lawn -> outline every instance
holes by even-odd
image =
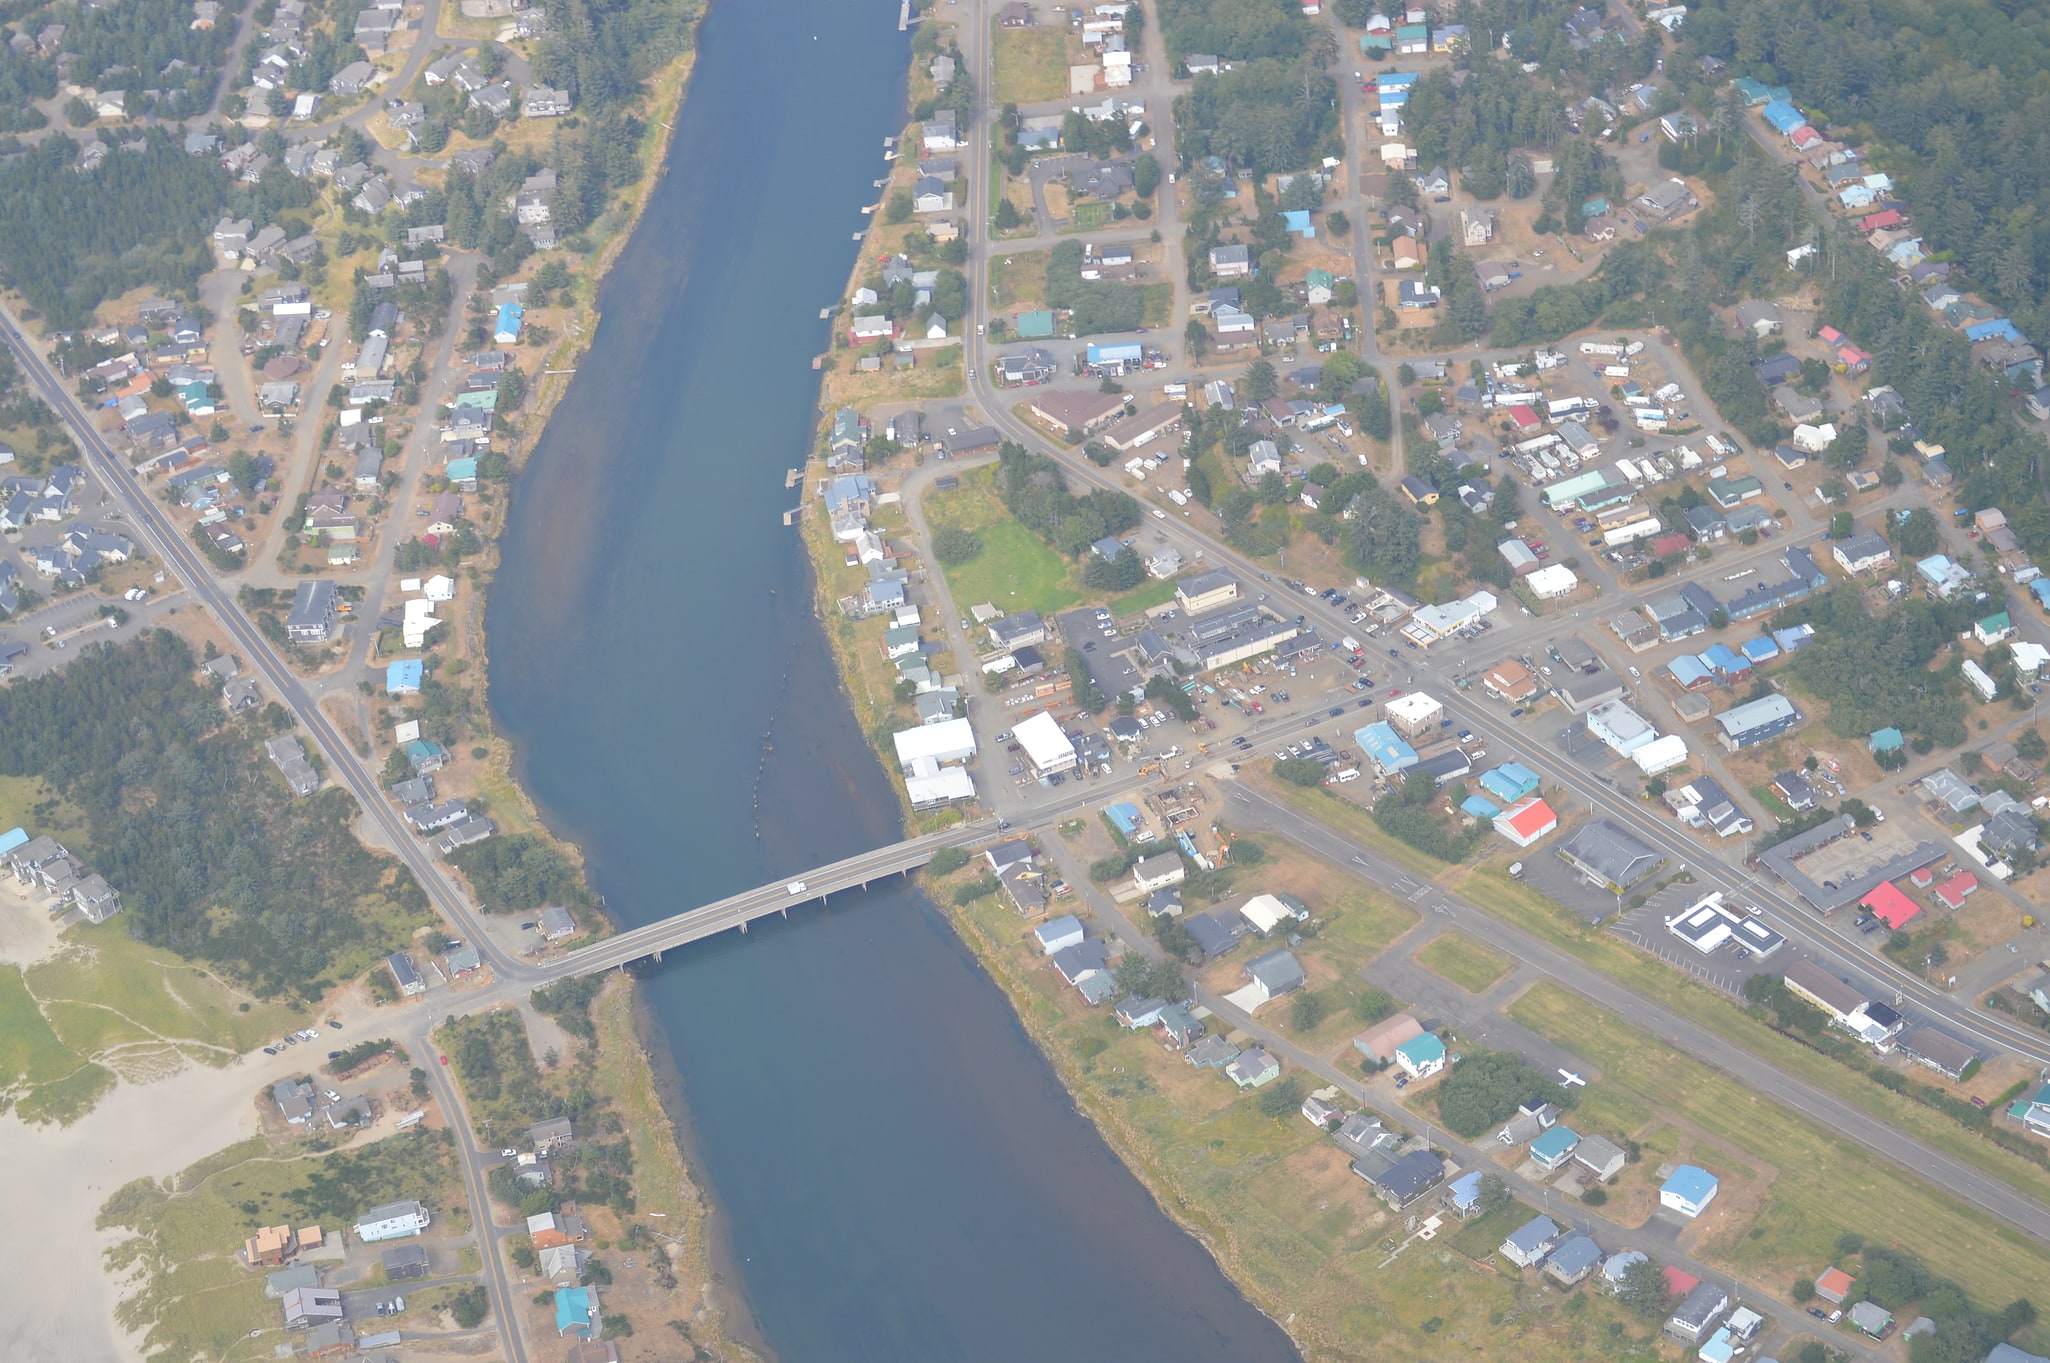
[[[1007,103],[1026,104],[1043,103],[1067,96],[1069,55],[1065,28],[1048,26],[1019,29],[995,28],[992,46],[995,69],[992,101],[999,106]]]
[[[975,604],[990,603],[1008,612],[1031,608],[1047,615],[1084,601],[1084,592],[1072,581],[1071,564],[1011,517],[992,491],[993,473],[979,469],[964,479],[962,488],[951,492],[928,494],[923,505],[931,528],[954,527],[973,531],[981,542],[981,552],[969,562],[943,568],[954,601],[964,611]]]
[[[1475,1266],[1442,1242],[1404,1242],[1402,1221],[1372,1196],[1338,1147],[1294,1114],[1270,1119],[1217,1073],[1193,1070],[1142,1033],[1127,1033],[1054,986],[1022,939],[1016,914],[993,896],[952,915],[963,937],[1009,994],[1022,1019],[1114,1148],[1170,1214],[1200,1237],[1253,1302],[1288,1326],[1308,1357],[1349,1360],[1456,1357],[1488,1363],[1543,1357],[1627,1357],[1647,1340],[1643,1324],[1625,1318],[1610,1300],[1585,1288],[1571,1297]],[[1534,1213],[1526,1206],[1500,1214],[1511,1230]],[[1487,1223],[1488,1251],[1505,1235]],[[1362,930],[1381,937],[1386,925]]]
[[[1370,811],[1323,787],[1306,788],[1273,779],[1269,762],[1257,760],[1246,768],[1258,787],[1310,817],[1429,880],[1447,872],[1448,866],[1382,831]]]
[[[1511,958],[1457,929],[1453,929],[1433,940],[1416,955],[1417,962],[1472,994],[1482,994],[1510,971],[1515,963]]]
[[[1603,1073],[1587,1092],[1590,1099],[1613,1087],[1636,1109],[1670,1112],[1732,1149],[1754,1156],[1774,1172],[1754,1216],[1715,1212],[1694,1252],[1756,1282],[1781,1283],[1818,1272],[1832,1261],[1837,1237],[1853,1233],[1918,1254],[1937,1274],[1959,1280],[1975,1302],[1991,1307],[2031,1293],[2050,1271],[2050,1251],[1957,1202],[1921,1178],[1869,1153],[1555,985],[1540,982],[1506,1010],[1511,1019],[1591,1060]]]
[[[0,966],[0,1089],[12,1090],[19,1085],[32,1085],[55,1081],[77,1069],[81,1059],[67,1048],[42,1015],[17,966]]]

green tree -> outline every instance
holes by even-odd
[[[1200,360],[1208,353],[1211,341],[1210,333],[1207,327],[1200,319],[1191,317],[1185,325],[1184,338],[1185,346],[1191,359]]]
[[[1158,159],[1150,152],[1145,152],[1136,157],[1133,163],[1134,183],[1136,193],[1142,198],[1151,198],[1158,186],[1162,175]]]
[[[1298,1033],[1312,1032],[1328,1013],[1328,1002],[1320,993],[1302,992],[1294,996],[1291,1006],[1291,1027]]]
[[[1023,225],[1024,220],[1016,206],[1007,196],[999,200],[994,216],[993,223],[996,231],[1003,232],[1013,231]]]
[[[1278,394],[1278,376],[1274,367],[1270,362],[1263,358],[1255,360],[1246,370],[1239,385],[1241,400],[1250,405],[1262,403]]]
[[[1647,1257],[1633,1263],[1624,1271],[1616,1294],[1619,1301],[1636,1315],[1647,1320],[1663,1319],[1671,1309],[1672,1297],[1661,1266]]]
[[[1349,218],[1343,210],[1333,209],[1326,216],[1326,227],[1328,232],[1337,237],[1346,237],[1350,236],[1351,226]]]
[[[1908,557],[1921,558],[1937,552],[1939,541],[1937,522],[1932,512],[1924,507],[1916,507],[1902,520],[1896,522],[1894,532],[1897,546],[1901,554]]]

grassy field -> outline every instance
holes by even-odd
[[[80,926],[69,931],[71,950],[31,967],[27,977],[30,988],[47,1006],[66,1001],[92,1009],[109,1009],[138,1030],[156,1037],[196,1043],[187,1049],[194,1058],[223,1063],[305,1023],[309,1015],[303,1008],[256,1000],[205,969],[165,951],[136,942],[117,923]]]
[[[1260,789],[1379,854],[1429,879],[1443,874],[1449,869],[1447,865],[1382,832],[1369,811],[1323,788],[1302,788],[1272,778],[1270,764],[1259,760],[1246,768]]]
[[[1218,1074],[1193,1070],[1142,1033],[1125,1033],[1101,1011],[1085,1011],[1070,991],[1056,991],[1024,943],[1016,915],[992,896],[955,916],[965,939],[992,971],[1087,1113],[1166,1209],[1210,1247],[1237,1285],[1288,1329],[1311,1357],[1345,1360],[1455,1357],[1493,1363],[1535,1356],[1634,1359],[1650,1344],[1648,1329],[1590,1290],[1568,1295],[1474,1263],[1442,1241],[1403,1244],[1402,1223],[1372,1196],[1335,1145],[1297,1117],[1268,1118]],[[1358,913],[1355,930],[1365,939],[1382,937],[1393,924]]]
[[[993,491],[993,471],[986,469],[971,472],[956,491],[927,494],[923,504],[931,528],[954,527],[975,532],[983,549],[972,561],[943,569],[955,602],[963,609],[986,601],[1008,612],[1031,608],[1046,614],[1072,606],[1085,599],[1068,562],[1010,516]]]
[[[1165,604],[1174,598],[1176,584],[1171,579],[1148,583],[1108,602],[1107,606],[1115,616],[1134,614]]]
[[[1786,1283],[1829,1266],[1838,1236],[1851,1233],[1916,1253],[1938,1274],[1958,1280],[1975,1301],[1992,1307],[2029,1294],[2050,1272],[2050,1250],[2003,1228],[1928,1184],[1663,1044],[1559,986],[1541,982],[1506,1010],[1515,1021],[1587,1058],[1602,1070],[1586,1094],[1591,1100],[1614,1088],[1633,1112],[1667,1112],[1767,1167],[1747,1181],[1766,1184],[1756,1208],[1711,1209],[1694,1252],[1756,1282]]]
[[[993,311],[999,314],[1035,310],[1045,307],[1050,250],[991,255],[989,271],[994,300]]]
[[[1940,1111],[1901,1098],[1844,1065],[1781,1036],[1736,1006],[1725,996],[1638,951],[1611,934],[1593,928],[1567,910],[1510,881],[1498,864],[1472,868],[1453,887],[1476,905],[1584,961],[1702,1027],[1708,1033],[1767,1060],[1781,1070],[1811,1084],[2042,1201],[2050,1201],[2050,1170],[1994,1145]],[[1912,1082],[1932,1082],[1930,1072],[1916,1069]]]
[[[226,1357],[253,1327],[276,1326],[276,1306],[264,1298],[261,1275],[242,1269],[234,1255],[243,1239],[263,1224],[320,1222],[332,1235],[361,1206],[401,1198],[419,1198],[440,1213],[461,1198],[452,1142],[443,1132],[415,1131],[322,1159],[311,1156],[272,1157],[261,1137],[253,1137],[192,1166],[162,1186],[145,1178],[119,1189],[101,1210],[99,1228],[128,1234],[107,1253],[107,1268],[117,1274],[135,1273],[115,1317],[124,1329],[142,1332],[149,1356],[178,1359]]]
[[[1454,929],[1443,934],[1424,947],[1416,956],[1417,962],[1472,994],[1483,993],[1511,970],[1515,962],[1508,956],[1491,948],[1460,930]]]
[[[962,348],[956,344],[937,349],[912,352],[918,357],[914,369],[898,371],[887,357],[880,370],[864,373],[856,371],[856,356],[849,352],[835,352],[830,361],[832,368],[826,373],[822,402],[828,406],[851,405],[866,407],[877,403],[958,397],[966,391]]]
[[[1067,96],[1069,53],[1066,30],[1051,26],[1009,30],[994,26],[992,48],[995,70],[992,99],[997,105],[1042,103]]]
[[[1164,327],[1170,322],[1175,288],[1172,283],[1165,281],[1136,285],[1143,295],[1143,309],[1142,320],[1145,325],[1156,328]]]

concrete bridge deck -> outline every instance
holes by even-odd
[[[965,847],[992,839],[999,832],[995,818],[985,818],[853,856],[803,873],[802,878],[759,887],[614,936],[545,964],[537,973],[541,982],[613,968],[737,928],[744,930],[752,921],[824,899],[831,895],[925,867],[943,847]]]

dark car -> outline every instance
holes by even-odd
[[[1329,717],[1340,717],[1343,713],[1343,706],[1334,706],[1328,712]]]
[[[1371,697],[1367,697],[1359,700],[1357,708],[1370,708],[1374,703]]]
[[[1519,717],[1525,713],[1524,709],[1520,707],[1511,710],[1511,718]]]

